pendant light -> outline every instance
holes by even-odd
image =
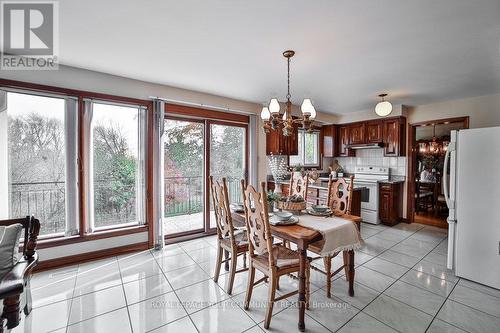
[[[377,96],[381,97],[382,101],[378,103],[375,107],[375,113],[380,116],[383,117],[387,116],[391,113],[393,108],[392,104],[388,101],[385,101],[385,97],[388,95],[384,93]]]

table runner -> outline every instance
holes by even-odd
[[[299,220],[298,224],[304,227],[318,231],[322,234],[324,243],[320,254],[323,256],[332,255],[341,251],[348,250],[353,250],[359,248],[361,245],[362,240],[359,232],[356,226],[352,221],[339,217],[333,216],[328,218],[317,216],[312,216],[307,214],[299,215]]]

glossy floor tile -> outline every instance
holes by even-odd
[[[232,295],[227,295],[228,273],[222,266],[218,282],[213,281],[217,239],[212,236],[181,243],[168,245],[162,250],[143,251],[35,274],[32,280],[33,301],[35,307],[29,316],[22,316],[21,324],[12,333],[47,332],[59,333],[68,332],[182,332],[237,332],[262,333],[269,286],[264,282],[255,287],[250,310],[243,310],[248,274],[244,272],[236,275]],[[306,312],[305,323],[308,332],[432,332],[494,332],[500,325],[500,290],[459,278],[446,268],[444,261],[447,249],[446,233],[438,229],[416,224],[400,224],[392,228],[362,223],[361,231],[366,241],[364,247],[355,254],[355,273],[354,296],[348,296],[348,284],[342,270],[332,281],[332,298],[326,298],[326,277],[315,270],[311,274],[311,309]],[[298,332],[297,325],[298,317],[297,294],[275,304],[269,332]],[[278,296],[298,289],[298,280],[288,276],[282,276]],[[333,259],[332,267],[339,268],[343,263],[341,256]],[[313,264],[323,270],[323,260],[316,260]],[[240,256],[237,267],[244,267]],[[256,279],[263,276],[258,272]]]

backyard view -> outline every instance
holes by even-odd
[[[203,192],[205,155],[205,122],[185,121],[170,119],[166,119],[165,124],[164,162],[165,182],[165,226],[167,234],[174,234],[179,232],[195,230],[204,228],[203,210],[205,197]],[[246,133],[244,127],[210,124],[210,168],[209,173],[217,179],[223,176],[227,177],[231,201],[240,201],[240,192],[239,181],[244,177],[245,163],[245,143]],[[211,227],[216,227],[212,217],[210,221]]]
[[[7,93],[8,145],[9,217],[20,217],[32,214],[41,221],[41,235],[60,233],[66,230],[66,178],[65,99],[44,97],[14,93]],[[136,220],[136,216],[137,142],[138,131],[137,120],[138,108],[121,108],[119,117],[111,118],[106,116],[119,106],[101,106],[96,104],[94,112],[93,139],[94,159],[94,222],[97,227],[124,223]]]

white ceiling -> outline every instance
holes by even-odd
[[[343,114],[372,108],[379,93],[387,92],[391,101],[396,104],[418,105],[445,100],[500,92],[500,0],[422,0],[412,1],[390,0],[320,0],[310,1],[268,0],[184,1],[60,0],[60,60],[63,64],[260,103],[275,95],[283,99],[286,93],[286,63],[281,54],[286,49],[293,49],[297,52],[292,62],[291,86],[294,103],[299,104],[303,97],[310,96],[318,109],[332,113]]]

